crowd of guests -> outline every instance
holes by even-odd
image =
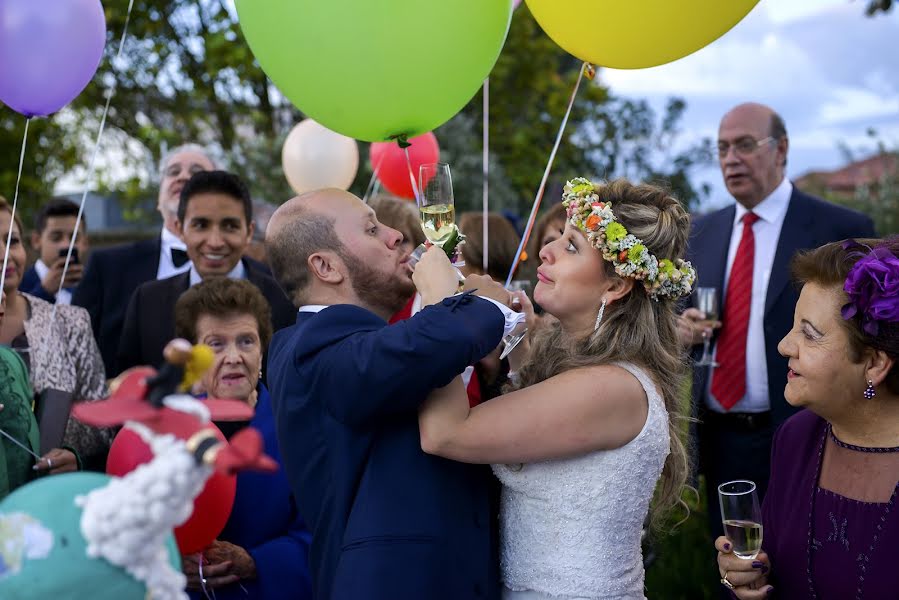
[[[572,181],[534,225],[517,291],[503,289],[521,239],[513,224],[496,212],[484,217],[480,212],[460,214],[464,285],[443,253],[431,249],[410,273],[405,257],[425,240],[414,203],[382,195],[363,203],[349,193],[327,190],[308,193],[279,207],[265,232],[267,264],[248,257],[256,233],[250,194],[238,176],[221,170],[202,147],[187,143],[161,159],[158,207],[164,224],[155,238],[88,252],[87,224],[83,220],[70,253],[79,206],[60,197],[42,205],[29,232],[0,198],[0,250],[10,250],[0,307],[0,427],[33,452],[0,440],[0,498],[39,475],[103,468],[115,431],[89,427],[68,416],[72,405],[108,396],[108,381],[135,365],[160,365],[165,344],[175,336],[212,347],[216,361],[193,393],[248,402],[277,474],[240,473],[232,516],[216,541],[201,554],[181,557],[190,596],[229,598],[643,598],[645,582],[639,542],[648,523],[662,523],[690,482],[705,481],[711,574],[715,545],[722,594],[739,598],[894,598],[899,581],[890,550],[899,538],[899,381],[899,240],[876,239],[871,218],[802,193],[784,176],[790,142],[782,118],[765,105],[741,104],[721,118],[717,156],[733,205],[692,219],[666,190],[645,183]],[[718,485],[745,478],[757,485],[764,529],[762,551],[752,559],[737,558],[718,511]],[[717,319],[701,312],[689,288],[716,288],[722,309]],[[527,341],[501,361],[502,338],[524,319]],[[697,364],[708,337],[715,367]],[[248,423],[219,423],[227,437]],[[26,238],[36,257],[28,267]],[[693,402],[683,400],[689,381]]]

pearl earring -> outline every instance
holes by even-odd
[[[867,386],[863,394],[864,398],[870,400],[875,396],[875,390],[873,386],[873,380],[867,380]]]
[[[605,308],[607,303],[606,299],[603,299],[595,322],[594,331],[598,330],[603,317]]]

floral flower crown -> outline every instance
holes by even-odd
[[[566,183],[563,193],[563,203],[566,208],[569,222],[586,233],[589,242],[602,253],[603,258],[613,265],[616,273],[622,277],[628,277],[641,281],[650,297],[657,301],[661,298],[678,298],[690,294],[696,277],[695,271],[689,262],[679,259],[659,259],[649,251],[641,240],[633,235],[616,219],[610,202],[601,200],[595,191],[596,185],[586,178],[576,178]]]
[[[847,320],[859,316],[861,326],[864,332],[871,336],[878,336],[880,324],[899,322],[899,259],[885,246],[868,247],[853,240],[846,240],[842,245],[852,257],[861,256],[850,270],[844,284],[844,289],[850,301],[841,308],[841,316]]]

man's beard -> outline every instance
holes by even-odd
[[[417,292],[411,277],[393,274],[389,275],[378,272],[366,262],[344,251],[341,256],[349,271],[352,287],[359,299],[366,305],[375,309],[382,309],[392,315],[402,309],[412,296]]]

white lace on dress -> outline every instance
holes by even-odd
[[[640,381],[648,399],[648,415],[642,430],[631,442],[615,450],[595,452],[574,458],[527,464],[517,471],[517,465],[493,465],[494,472],[503,484],[500,516],[501,570],[504,587],[514,591],[528,591],[527,598],[565,598],[644,599],[644,570],[642,564],[641,533],[653,493],[669,451],[668,415],[663,400],[650,377],[641,369],[629,363],[614,363],[633,374]]]

